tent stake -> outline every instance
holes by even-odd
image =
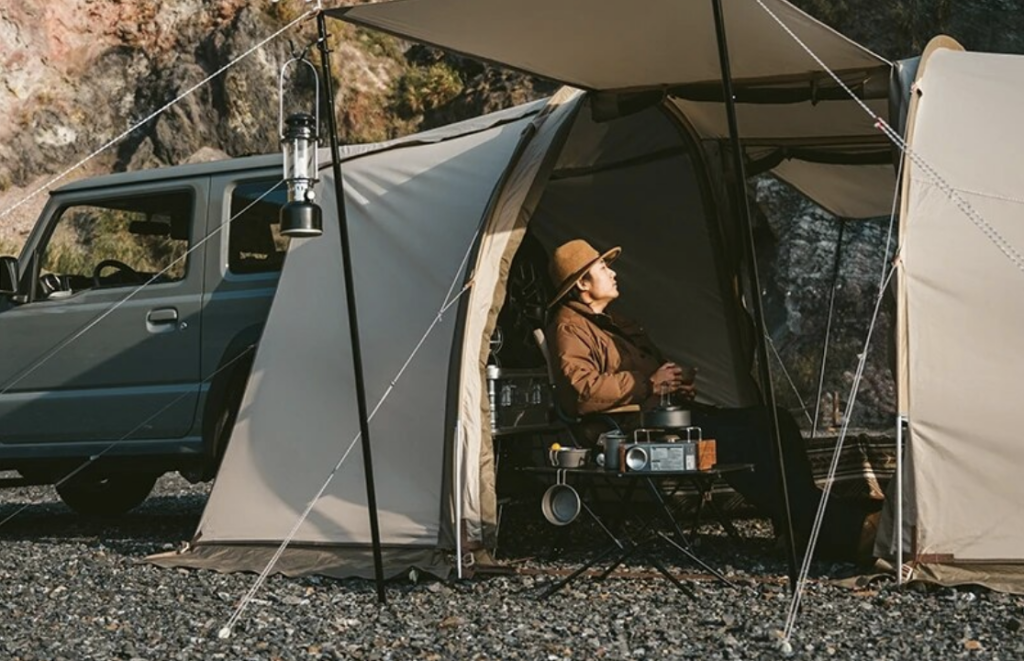
[[[335,192],[337,201],[339,228],[351,344],[364,468],[364,473],[371,532],[375,579],[378,602],[382,604],[386,603],[380,534],[372,462],[367,409],[352,268],[345,201],[336,123],[334,112],[334,97],[325,16],[322,10],[317,13],[318,41],[324,80],[326,100],[329,106],[326,113],[329,131]]]
[[[746,190],[746,179],[743,152],[739,140],[731,73],[721,0],[711,0],[714,14],[718,50],[735,174],[739,216],[746,237],[753,290],[752,302],[758,342],[760,378],[762,382],[762,397],[768,410],[772,440],[772,448],[780,479],[781,496],[784,507],[784,533],[787,539],[789,570],[789,591],[794,591],[797,580],[798,568],[797,553],[784,460],[779,429],[774,390],[770,377],[763,310],[754,239]]]

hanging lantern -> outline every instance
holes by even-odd
[[[281,144],[283,153],[284,177],[288,193],[288,201],[280,210],[281,235],[291,237],[316,237],[322,234],[322,210],[315,202],[314,186],[318,180],[318,117],[304,113],[295,113],[282,121]],[[283,117],[283,79],[285,70],[290,62],[300,62],[309,65],[316,80],[316,70],[307,60],[295,58],[286,62],[281,71],[281,89],[280,116]],[[317,78],[316,89],[316,107],[319,112],[319,86]]]

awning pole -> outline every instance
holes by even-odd
[[[713,7],[722,80],[735,173],[739,216],[746,237],[753,288],[752,302],[758,342],[760,379],[762,383],[762,395],[769,414],[773,455],[779,472],[781,496],[784,507],[784,533],[788,541],[789,587],[791,593],[795,588],[799,566],[783,455],[774,393],[769,367],[763,310],[754,239],[746,188],[746,179],[743,152],[739,140],[731,73],[721,0],[711,0]]]
[[[379,603],[386,604],[380,534],[372,462],[366,397],[359,334],[345,200],[334,106],[334,97],[325,16],[322,10],[317,13],[318,39],[325,89],[325,94],[328,106],[326,114],[328,124],[336,200],[338,212],[339,230],[349,326],[364,468],[364,474],[370,523],[376,588]]]
[[[841,253],[845,227],[845,219],[839,218],[839,229],[834,256],[829,301],[828,317],[823,344],[819,375],[819,382],[817,391],[811,438],[817,438],[820,410],[824,381],[826,364],[834,309],[834,305],[841,259]]]

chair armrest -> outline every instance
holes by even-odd
[[[629,404],[601,411],[600,414],[608,414],[631,413],[638,413],[641,411],[641,407],[636,404]]]

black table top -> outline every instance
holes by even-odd
[[[754,465],[750,463],[733,463],[731,464],[717,464],[712,468],[705,470],[675,471],[628,471],[622,472],[606,469],[596,466],[591,466],[579,468],[564,468],[552,466],[532,466],[520,467],[522,471],[543,474],[556,474],[562,472],[567,476],[620,478],[625,479],[649,477],[692,477],[715,476],[730,473],[754,470]]]

